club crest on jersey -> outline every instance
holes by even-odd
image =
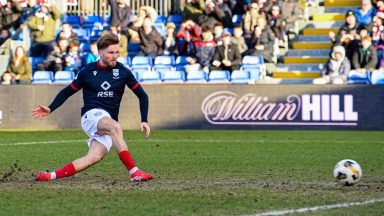
[[[94,76],[96,76],[97,75],[97,71],[93,71]]]
[[[113,72],[112,75],[113,73],[113,78],[116,79],[120,78],[119,77],[119,69],[113,69],[112,72]]]

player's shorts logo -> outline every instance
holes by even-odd
[[[114,69],[112,70],[113,74],[113,78],[115,79],[118,79],[119,77],[119,69]]]
[[[101,84],[101,88],[105,90],[106,91],[112,86],[106,81],[105,81]]]

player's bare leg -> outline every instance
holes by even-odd
[[[71,163],[68,164],[64,166],[64,167],[53,172],[38,172],[36,176],[36,181],[47,181],[60,178],[67,177],[71,176],[86,169],[99,162],[106,155],[108,151],[107,150],[102,144],[95,140],[93,140],[91,144],[91,146],[86,156],[77,159]]]
[[[121,161],[125,165],[131,176],[131,180],[136,181],[146,181],[152,179],[151,175],[142,171],[137,168],[135,163],[129,151],[128,150],[127,145],[123,137],[123,131],[119,123],[109,117],[103,117],[98,123],[98,128],[97,135],[107,135],[111,136],[113,145],[115,149],[118,154]]]

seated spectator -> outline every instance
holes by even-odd
[[[375,46],[379,45],[379,42],[382,41],[383,38],[382,37],[384,27],[383,24],[383,20],[380,18],[376,16],[375,16],[372,21],[374,21],[371,23],[372,27],[372,42],[373,46]]]
[[[285,46],[284,43],[285,27],[283,19],[280,13],[280,9],[277,5],[273,5],[271,10],[270,13],[267,14],[267,22],[271,28],[276,37],[278,38],[280,47],[284,47]]]
[[[353,53],[355,48],[355,44],[354,42],[358,35],[358,28],[359,24],[356,22],[356,18],[353,11],[349,10],[346,14],[345,18],[346,22],[339,30],[338,34],[335,37],[335,35],[332,31],[328,34],[331,40],[335,46],[340,45],[344,47],[346,51],[346,55],[348,59],[352,59]]]
[[[284,0],[279,2],[279,5],[283,21],[284,21],[285,28],[285,32],[293,32],[295,27],[295,22],[299,19],[300,13],[300,6],[297,0]]]
[[[199,16],[203,14],[204,9],[205,5],[204,0],[189,0],[184,7],[184,10],[182,14],[182,20],[184,21],[189,20],[193,20],[194,22],[198,22],[198,20]]]
[[[109,34],[107,33],[112,33],[118,36],[119,40],[119,55],[123,57],[129,56],[128,55],[128,39],[126,35],[122,34],[121,29],[122,28],[118,25],[111,25],[110,28],[110,30],[104,30],[102,33],[102,35]]]
[[[1,79],[1,84],[6,85],[10,85],[14,79],[14,75],[9,71],[6,71],[2,74]]]
[[[69,43],[69,44],[76,43],[74,44],[79,44],[80,41],[77,35],[74,31],[72,26],[68,23],[63,23],[61,27],[61,31],[59,33],[56,38],[56,41],[60,39],[67,39]]]
[[[376,51],[372,45],[372,41],[371,37],[367,36],[366,36],[361,39],[361,44],[358,49],[355,50],[352,61],[353,68],[357,70],[358,72],[369,71],[373,71],[376,67],[377,62],[378,62],[377,52]]]
[[[186,60],[191,63],[192,61],[194,64],[193,60],[196,56],[196,48],[195,44],[192,40],[190,35],[188,31],[185,32],[185,33],[183,42],[180,48],[180,55],[182,56],[186,56],[188,57]]]
[[[153,23],[151,19],[149,18],[145,18],[143,27],[142,27],[138,29],[140,40],[140,51],[137,55],[151,56],[154,60],[156,56],[161,55],[162,55],[163,51],[162,46],[163,48],[163,40],[159,32],[154,28],[153,27]]]
[[[95,62],[100,58],[100,56],[98,52],[97,45],[97,41],[95,41],[90,44],[90,48],[91,52],[88,52],[85,57],[84,65],[86,65],[90,63]]]
[[[81,59],[79,53],[79,47],[77,44],[73,43],[69,46],[69,50],[66,56],[65,57],[65,68],[64,70],[68,71],[72,71],[76,73],[77,74],[81,66]]]
[[[375,8],[373,7],[372,6],[371,0],[362,0],[361,7],[355,9],[354,12],[358,23],[364,27],[367,27],[372,21],[372,20],[376,13],[377,12]]]
[[[178,51],[178,42],[176,36],[175,29],[176,27],[174,23],[172,22],[168,22],[166,28],[166,36],[164,42],[164,50],[163,55],[167,55],[168,56],[170,55],[177,56],[179,52]]]
[[[222,23],[225,19],[225,15],[223,11],[221,10],[219,6],[215,5],[215,3],[211,0],[207,0],[206,3],[203,14],[199,16],[199,20],[198,22],[201,27],[207,27],[211,29],[211,32],[213,29],[215,24],[218,23]]]
[[[47,71],[52,71],[56,72],[58,71],[62,71],[67,53],[67,49],[69,45],[68,40],[64,39],[60,39],[57,43],[53,48],[53,49],[48,55],[45,61],[42,62],[37,64],[37,66],[38,70]]]
[[[21,6],[19,4],[17,0],[8,0],[1,3],[0,4],[0,29],[18,29],[20,25],[19,20],[23,10]]]
[[[345,54],[345,50],[343,46],[338,45],[334,47],[332,52],[331,57],[326,66],[325,70],[322,71],[322,77],[313,80],[314,85],[315,84],[343,84],[347,83],[347,78],[349,73],[351,69],[351,65],[349,60],[346,58]]]
[[[239,26],[238,26],[234,28],[234,34],[232,38],[232,43],[237,45],[240,53],[243,54],[247,49],[248,51],[248,47],[243,36],[243,31],[241,27]]]
[[[202,70],[208,73],[210,64],[212,62],[213,56],[215,51],[216,43],[213,39],[213,35],[211,29],[208,27],[204,27],[203,30],[202,35],[202,39],[198,41],[195,43],[196,49],[196,58],[197,66],[196,64],[188,69],[187,67],[187,72],[193,70]],[[196,63],[192,61],[191,63]]]
[[[26,84],[31,82],[32,67],[27,55],[26,56],[26,52],[22,46],[18,46],[15,50],[15,51],[14,55],[9,64],[7,70],[8,71],[13,74],[14,79],[12,81],[17,84]]]
[[[28,25],[32,32],[33,37],[33,41],[31,47],[31,56],[42,56],[40,55],[46,56],[52,49],[52,45],[55,35],[56,21],[60,19],[60,12],[55,5],[43,4],[36,12],[32,17],[28,23]]]
[[[230,33],[227,32],[222,35],[222,45],[217,46],[213,57],[213,61],[210,70],[227,70],[231,72],[240,69],[241,57],[241,55],[238,49],[237,45],[231,43],[231,37]]]
[[[224,32],[224,28],[223,24],[219,23],[216,23],[214,26],[213,32],[214,36],[214,39],[217,44],[217,45],[221,45],[222,41],[222,36]]]
[[[129,7],[128,2],[127,0],[108,0],[109,3],[111,7],[111,22],[110,24],[114,26],[121,26],[121,29],[122,33],[128,37],[128,28],[130,21],[131,12],[131,8]]]
[[[189,35],[190,36],[192,41],[198,41],[200,37],[200,30],[196,23],[192,20],[186,20],[185,22],[181,24],[181,27],[178,33],[177,34],[177,38],[182,39],[185,37],[185,32],[188,31]]]
[[[10,36],[10,34],[8,29],[3,29],[1,30],[0,41],[0,47]]]
[[[152,24],[153,25],[157,17],[157,12],[153,7],[147,6],[141,6],[137,12],[137,15],[132,21],[129,25],[128,33],[130,38],[129,39],[130,42],[136,43],[140,42],[140,39],[138,29],[139,29],[143,26],[145,18],[149,18],[151,20]]]
[[[246,39],[250,39],[252,36],[255,28],[257,24],[257,21],[259,17],[265,17],[264,12],[261,11],[257,0],[253,0],[250,4],[249,2],[249,9],[243,16],[242,22],[242,26],[244,31],[244,36]]]
[[[271,29],[267,26],[266,27],[266,22],[265,18],[259,18],[257,22],[257,27],[256,27],[252,38],[251,39],[252,48],[251,48],[243,54],[246,55],[259,56],[263,56],[264,60],[267,62],[272,63],[273,53],[273,48],[275,37]]]

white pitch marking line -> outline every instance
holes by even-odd
[[[338,208],[347,208],[353,206],[367,205],[370,204],[384,202],[384,198],[381,198],[377,199],[372,199],[362,202],[342,203],[330,205],[317,206],[304,208],[275,211],[271,211],[252,215],[248,215],[251,216],[275,216],[291,214],[296,213],[304,213],[317,211],[322,210],[326,210]]]
[[[328,141],[322,140],[163,140],[149,139],[147,140],[141,139],[139,140],[125,140],[129,143],[130,142],[180,142],[211,143],[263,143],[267,142],[278,143],[304,143],[308,142],[317,143],[338,143],[342,144],[345,143],[356,144],[363,143],[360,141],[342,141],[332,140]],[[30,145],[48,144],[61,143],[82,142],[86,142],[85,138],[84,140],[68,140],[46,141],[25,142],[7,143],[0,143],[0,147],[3,146],[7,146]],[[372,141],[372,142],[381,144],[384,143],[384,141]]]

